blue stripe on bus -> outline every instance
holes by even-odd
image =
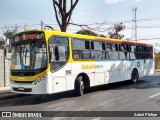
[[[117,61],[123,62],[121,61],[135,61],[133,60],[96,60],[96,62],[116,62],[114,61],[118,62]]]

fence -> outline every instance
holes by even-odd
[[[10,72],[10,67],[11,61],[7,59],[5,59],[5,63],[4,62],[4,53],[2,49],[0,49],[0,87],[3,87],[5,85],[5,86],[9,86],[10,84],[10,78],[9,80]],[[4,70],[4,65],[5,65],[5,69]],[[5,72],[5,77],[4,75]],[[5,80],[5,83],[4,82]]]

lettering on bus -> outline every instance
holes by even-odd
[[[85,64],[87,65],[82,64],[81,68],[83,69],[81,70],[88,69],[98,69],[103,68],[103,65],[99,65],[91,64],[93,65]]]

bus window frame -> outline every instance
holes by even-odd
[[[72,48],[71,52],[72,50],[72,59],[75,61],[85,61],[83,60],[87,61],[94,60],[92,59],[91,58],[91,46],[92,48],[91,44],[92,40],[88,39],[79,38],[73,37],[71,37],[71,47],[72,45],[71,49]],[[77,41],[75,40],[80,40],[86,42],[84,41],[89,41],[89,45],[90,49],[73,49],[73,41]],[[90,59],[85,59],[79,58],[81,59],[75,59],[74,56],[73,52],[74,54],[73,50],[74,52],[74,50],[81,51],[89,51],[90,53]]]
[[[70,49],[69,45],[70,47],[69,40],[70,40],[68,36],[61,36],[57,35],[53,35],[49,37],[48,40],[48,48],[49,62],[51,67],[51,65],[52,63],[56,63],[65,62],[62,66],[55,70],[54,69],[53,71],[50,66],[50,71],[53,73],[56,72],[64,67],[68,62],[70,58]],[[55,44],[50,44],[49,42],[52,37],[66,38],[67,38],[68,41],[68,59],[65,61],[57,61],[51,62],[51,54],[50,47],[51,45],[54,46],[52,45],[57,46],[67,46],[67,45]]]

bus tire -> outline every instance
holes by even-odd
[[[138,71],[134,69],[132,72],[131,76],[131,80],[133,84],[136,84],[138,82],[139,76]]]
[[[75,92],[76,96],[82,96],[84,93],[84,83],[82,79],[82,76],[78,76],[75,81]]]

